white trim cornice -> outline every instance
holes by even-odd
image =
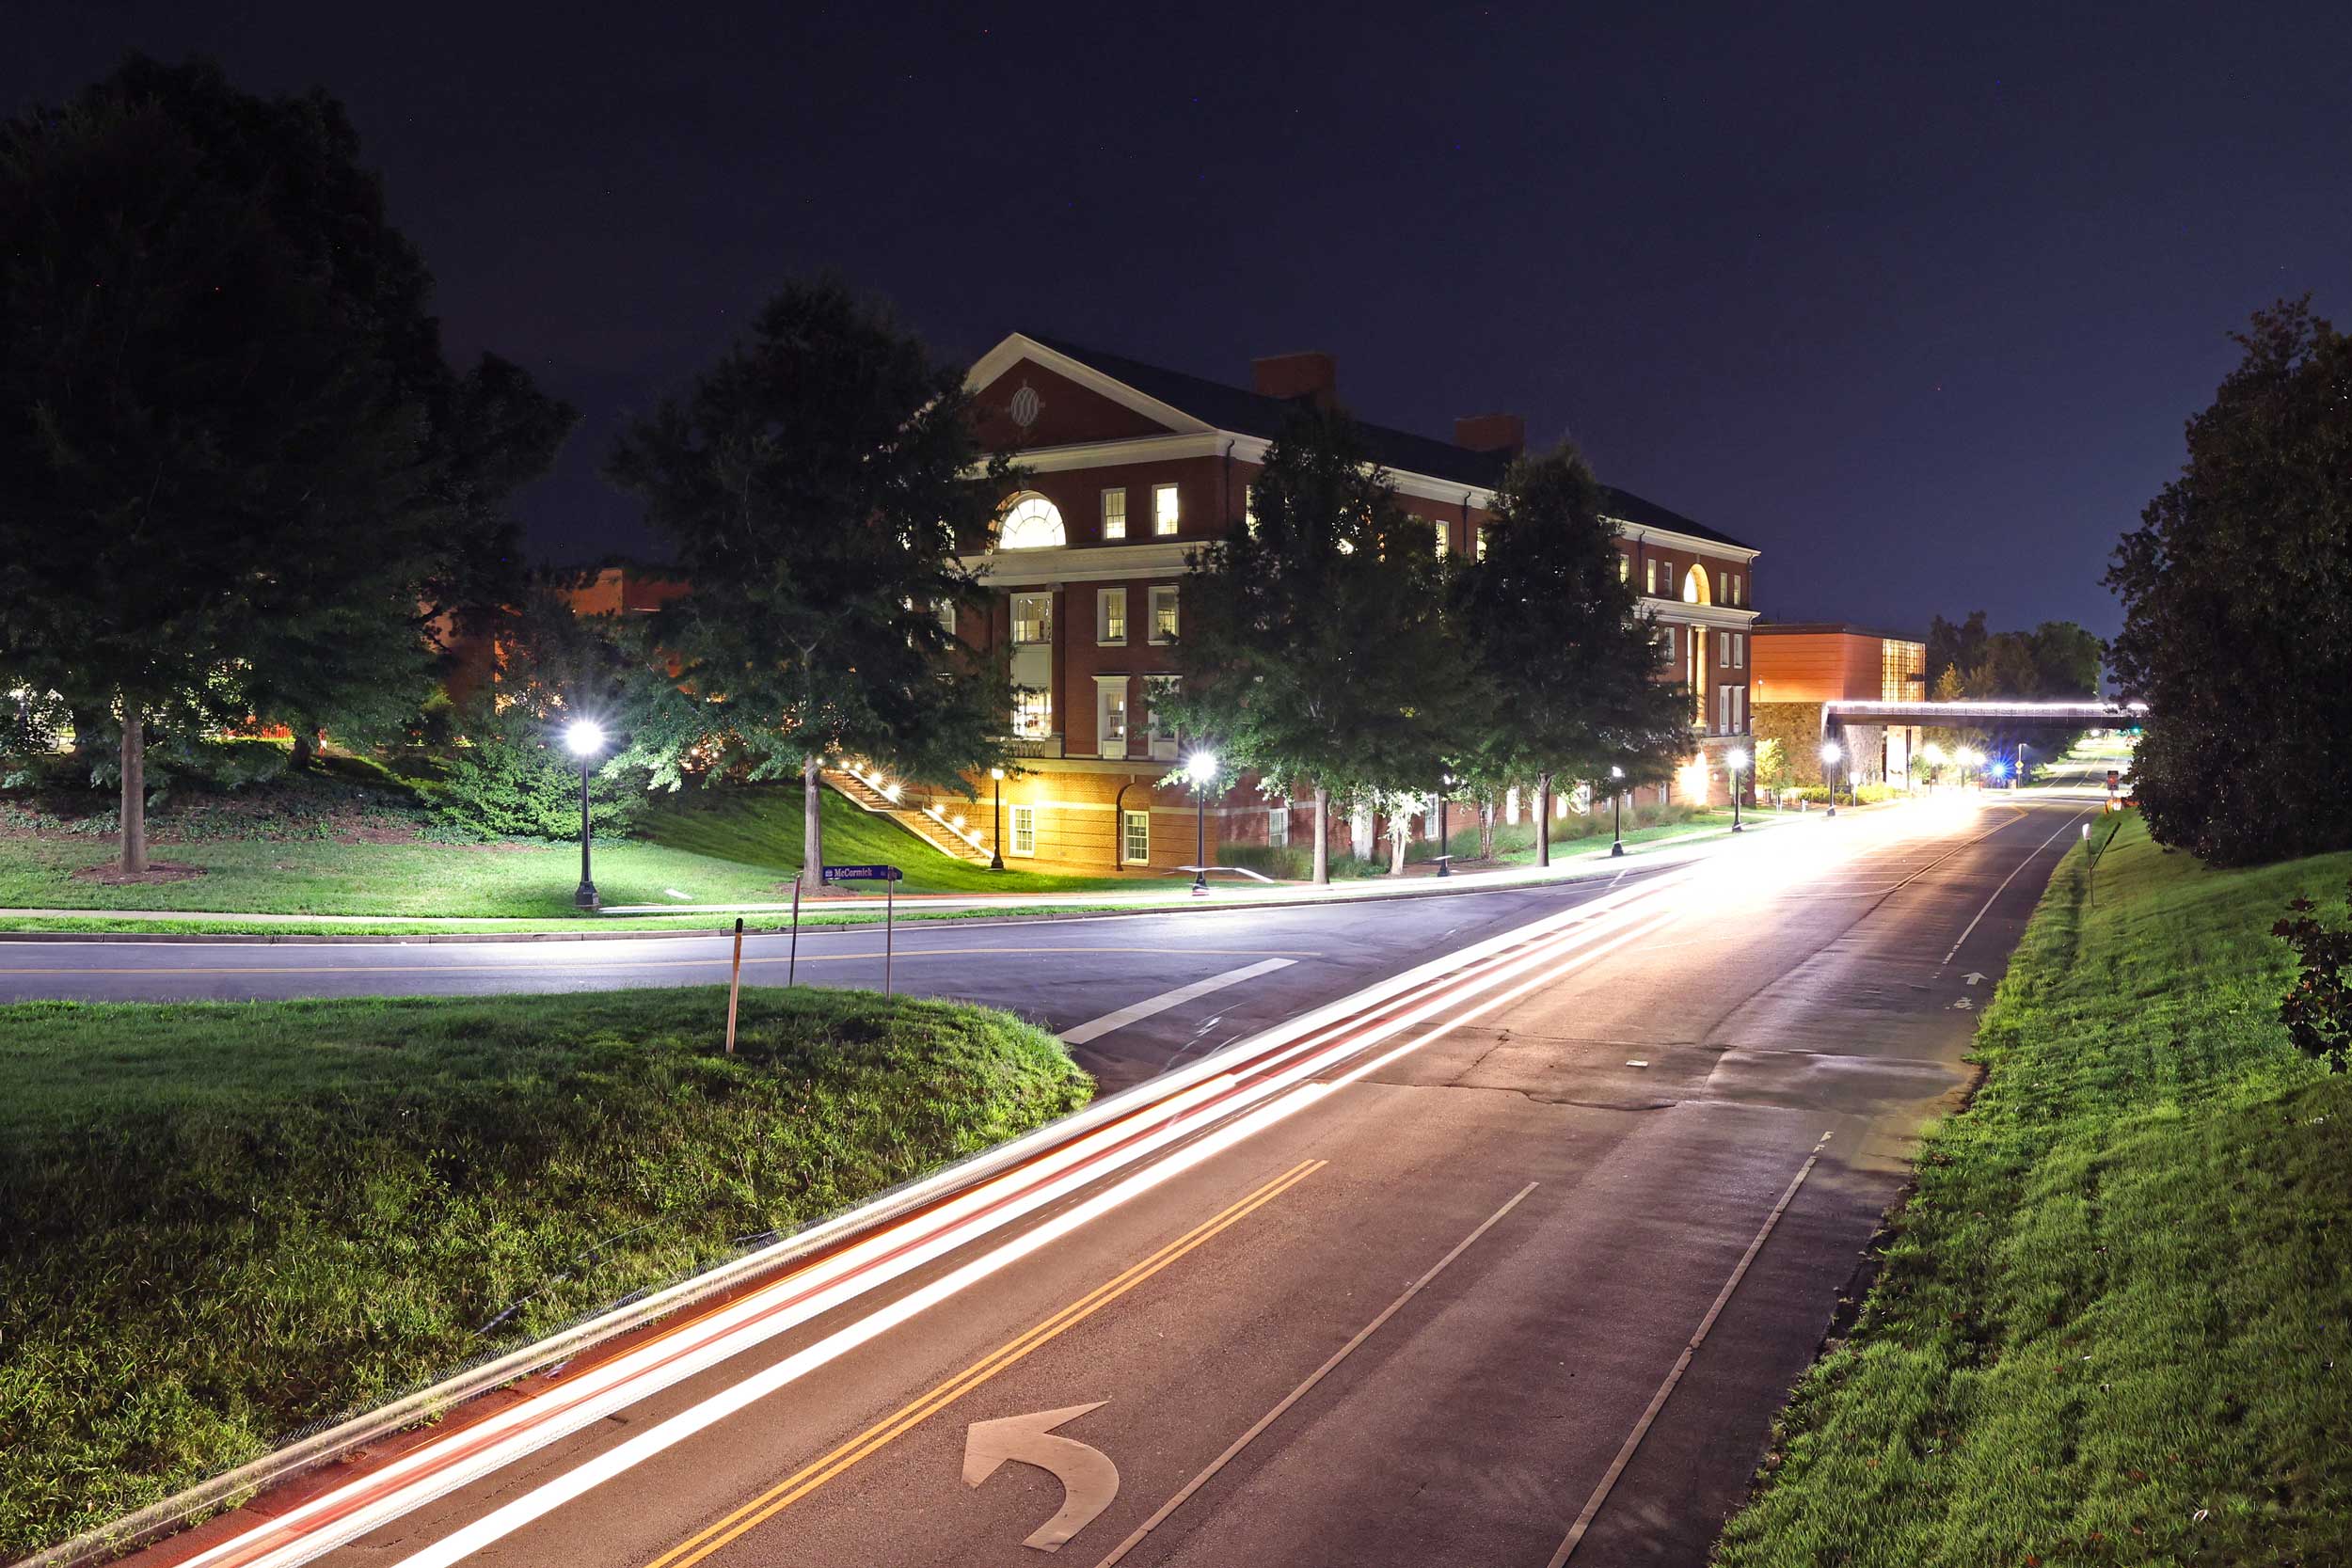
[[[991,586],[1026,586],[1040,583],[1116,581],[1147,577],[1181,577],[1188,568],[1190,555],[1211,542],[1193,540],[1001,550],[959,558],[958,564]]]
[[[1017,332],[1009,335],[973,365],[966,375],[966,388],[977,392],[991,385],[1014,364],[1025,358],[1176,433],[1198,434],[1210,432],[1212,427],[1197,418],[1150,396],[1084,363]]]
[[[1682,601],[1655,598],[1645,595],[1641,601],[1641,608],[1651,612],[1661,624],[1683,625],[1732,630],[1745,630],[1754,624],[1758,612],[1752,609],[1690,604]]]

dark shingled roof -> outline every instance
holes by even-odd
[[[1219,429],[1269,439],[1279,436],[1291,417],[1308,403],[1306,399],[1280,399],[1056,339],[1029,333],[1031,340]],[[1508,453],[1473,451],[1447,441],[1375,424],[1360,424],[1375,459],[1386,468],[1488,490],[1499,483],[1510,458]],[[1654,528],[1748,549],[1751,546],[1620,488],[1603,485],[1609,515],[1638,528]]]

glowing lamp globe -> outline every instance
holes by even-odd
[[[565,745],[573,754],[585,757],[600,751],[604,746],[606,737],[601,726],[592,721],[582,720],[570,722],[564,733]]]

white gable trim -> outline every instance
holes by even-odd
[[[1007,337],[973,365],[966,377],[966,387],[976,393],[986,388],[1015,364],[1025,358],[1178,434],[1211,434],[1213,427],[1189,414],[1142,393],[1128,385],[1017,332]]]

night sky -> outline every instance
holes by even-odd
[[[1573,436],[1607,479],[1758,546],[1757,603],[1776,619],[1837,618],[1906,630],[1981,606],[1997,627],[2067,616],[2111,634],[2119,612],[2098,578],[2116,537],[2181,462],[2181,427],[2236,357],[2224,334],[2271,299],[2310,291],[2321,314],[2352,319],[2352,6],[1870,8],[1518,7],[1310,8],[577,6],[502,17],[494,7],[40,3],[10,5],[0,111],[62,98],[135,46],[168,59],[202,51],[256,91],[324,86],[347,103],[400,223],[430,259],[453,356],[496,348],[588,412],[556,475],[522,499],[533,556],[562,562],[651,548],[632,504],[596,477],[619,411],[644,408],[709,357],[779,278],[827,265],[890,297],[940,350],[966,359],[1021,328],[1246,385],[1251,356],[1311,347],[1338,356],[1342,397],[1366,419],[1439,435],[1462,413],[1519,411],[1535,440]]]

